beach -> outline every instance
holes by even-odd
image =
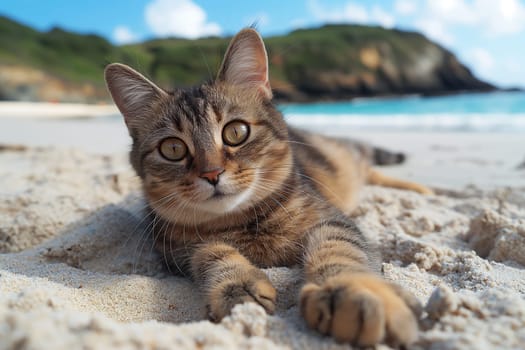
[[[16,105],[18,115],[0,106],[0,348],[57,349],[86,348],[269,349],[344,349],[348,348],[307,329],[298,312],[297,296],[301,283],[300,268],[272,268],[264,270],[278,291],[277,312],[271,316],[254,304],[238,305],[229,317],[216,324],[206,320],[206,308],[196,286],[187,279],[175,276],[165,268],[164,258],[156,253],[143,220],[144,203],[140,193],[140,182],[128,164],[127,152],[130,142],[124,123],[112,106],[71,106],[67,113],[52,105]],[[360,130],[351,125],[310,124],[296,121],[296,125],[341,137],[349,137],[408,154],[407,162],[401,165],[380,168],[384,173],[432,186],[437,193],[431,196],[368,185],[362,192],[359,205],[352,215],[357,224],[381,250],[385,278],[395,281],[416,295],[425,307],[418,341],[412,349],[521,349],[525,343],[525,141],[521,132],[464,132],[458,131]]]

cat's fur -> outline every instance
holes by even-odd
[[[366,182],[432,193],[422,186],[385,177],[371,168],[372,162],[385,163],[402,161],[402,156],[346,141],[289,128],[271,101],[272,95],[268,78],[267,56],[261,37],[252,29],[245,29],[234,37],[227,51],[216,81],[191,89],[166,92],[127,66],[113,63],[106,68],[105,75],[109,91],[124,117],[132,139],[131,163],[143,182],[144,193],[155,216],[152,224],[157,247],[175,270],[191,276],[204,293],[212,318],[220,319],[228,314],[234,305],[244,302],[257,302],[271,314],[275,309],[276,291],[260,267],[302,265],[306,283],[300,295],[300,310],[309,326],[340,341],[368,346],[385,340],[392,344],[409,344],[417,338],[417,319],[421,309],[416,299],[407,292],[379,276],[377,255],[347,214],[353,209],[359,188]],[[222,138],[223,127],[233,120],[242,120],[250,127],[248,139],[238,146],[228,146]],[[160,141],[173,137],[181,138],[187,146],[188,155],[180,161],[168,161],[159,152]],[[218,182],[215,186],[208,178],[212,172]]]

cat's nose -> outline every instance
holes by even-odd
[[[215,168],[217,169],[210,170],[206,170],[199,175],[199,177],[204,179],[214,186],[218,184],[219,180],[219,176],[225,171],[224,168]]]

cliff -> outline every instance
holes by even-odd
[[[320,28],[297,30],[286,35],[265,38],[270,61],[271,83],[277,98],[289,101],[334,100],[365,96],[379,96],[417,93],[427,95],[471,91],[489,91],[496,88],[478,79],[450,52],[418,33],[355,25],[328,25]],[[40,32],[4,17],[0,17],[0,100],[35,100],[81,102],[95,102],[108,100],[102,77],[103,68],[108,63],[117,61],[129,64],[169,89],[191,85],[211,78],[215,75],[229,38],[208,38],[189,40],[175,38],[152,40],[133,45],[115,46],[100,36],[76,34],[55,28],[47,32]]]

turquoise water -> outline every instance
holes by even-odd
[[[465,94],[426,98],[414,96],[402,98],[382,99],[358,99],[348,102],[299,104],[284,104],[279,107],[291,123],[303,125],[316,124],[334,124],[368,129],[405,130],[422,129],[426,130],[465,131],[525,131],[525,92],[499,92],[486,94]]]

